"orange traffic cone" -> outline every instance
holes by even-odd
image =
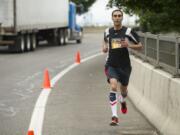
[[[50,89],[51,87],[50,82],[49,73],[47,69],[44,71],[44,77],[43,88],[46,89]]]
[[[80,64],[81,60],[80,56],[80,52],[78,51],[76,54],[76,61],[75,62],[79,64]]]
[[[34,135],[34,131],[30,130],[32,131],[28,131],[27,135]]]

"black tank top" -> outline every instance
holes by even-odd
[[[123,26],[120,30],[114,30],[114,28],[113,27],[105,30],[104,37],[105,42],[109,42],[109,50],[107,59],[106,64],[108,66],[125,68],[126,67],[131,67],[130,59],[129,56],[129,52],[127,48],[122,48],[116,43],[122,41],[120,40],[125,40],[125,38],[128,38],[128,40],[136,44],[140,43],[139,42],[139,37],[135,32],[128,28]]]

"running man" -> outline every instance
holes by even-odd
[[[117,9],[112,12],[112,20],[114,24],[115,25],[111,28],[106,29],[104,33],[104,39],[102,47],[102,52],[107,53],[108,51],[108,55],[105,66],[105,72],[107,76],[108,83],[110,84],[111,89],[109,95],[110,104],[112,112],[112,120],[110,124],[111,125],[113,126],[118,125],[117,104],[119,98],[119,100],[121,104],[121,111],[123,114],[127,113],[127,107],[125,98],[127,97],[127,93],[128,93],[127,89],[131,72],[131,65],[129,55],[128,48],[139,50],[142,48],[142,44],[140,42],[139,37],[134,31],[129,28],[122,26],[123,14],[123,12],[119,9]],[[118,83],[120,83],[120,89],[121,93],[119,97],[117,95]]]

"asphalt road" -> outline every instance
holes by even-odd
[[[106,81],[103,69],[104,65],[105,56],[100,56],[81,64],[69,72],[61,79],[59,81],[56,86],[52,91],[50,96],[48,100],[47,109],[44,124],[43,135],[52,135],[56,134],[61,135],[157,135],[155,130],[141,114],[136,109],[128,99],[128,113],[125,115],[120,112],[118,113],[120,122],[119,126],[115,127],[110,126],[109,124],[111,121],[111,113],[108,96],[109,94],[109,87]]]
[[[110,116],[110,112],[107,100],[108,87],[105,82],[102,70],[104,61],[106,56],[102,56],[78,66],[62,78],[49,97],[45,115],[45,119],[43,127],[43,135],[64,135],[62,134],[70,135],[87,135],[98,134],[107,135],[156,135],[155,130],[139,112],[134,107],[129,101],[128,103],[130,108],[127,116],[120,116],[122,125],[114,128],[109,126]],[[100,52],[103,33],[86,33],[84,36],[84,40],[82,44],[76,44],[72,42],[65,46],[59,46],[55,45],[51,46],[46,45],[38,47],[37,51],[19,54],[11,54],[7,52],[6,48],[1,48],[0,53],[0,121],[0,135],[12,135],[27,134],[28,129],[33,109],[42,87],[43,73],[46,67],[49,71],[51,78],[74,62],[76,52],[79,50],[82,58],[84,58]]]

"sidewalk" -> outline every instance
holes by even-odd
[[[119,126],[113,127],[109,126],[111,118],[111,112],[108,97],[109,93],[109,89],[104,73],[103,69],[104,69],[105,56],[100,56],[81,64],[72,70],[63,77],[52,91],[49,97],[46,110],[43,131],[43,135],[157,135],[155,129],[147,121],[136,109],[132,103],[128,100],[127,104],[128,106],[128,113],[125,115],[119,112],[119,119],[120,123]]]

